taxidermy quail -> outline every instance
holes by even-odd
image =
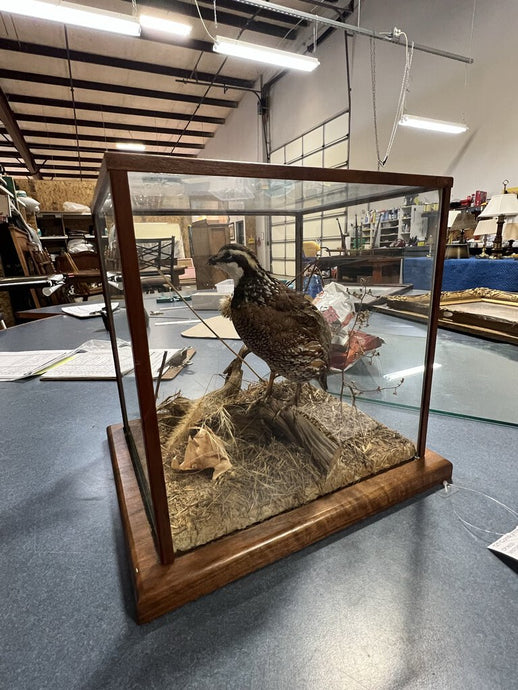
[[[222,247],[217,254],[209,258],[209,264],[218,267],[232,277],[235,283],[234,294],[224,315],[229,316],[244,344],[267,363],[271,371],[267,394],[271,392],[274,379],[278,374],[297,384],[314,379],[318,380],[323,389],[327,391],[327,375],[329,364],[329,349],[331,337],[329,327],[322,315],[303,295],[289,288],[262,268],[253,252],[240,244],[229,244]]]

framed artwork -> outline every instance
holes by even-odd
[[[439,317],[439,326],[445,328],[495,340],[518,344],[518,293],[505,292],[482,287],[466,290],[441,293]],[[395,315],[424,321],[428,314],[430,299],[430,292],[416,296],[397,295],[388,297],[385,305],[377,310]]]

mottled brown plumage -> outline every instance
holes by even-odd
[[[221,248],[218,253],[209,259],[209,263],[225,271],[234,279],[235,287],[228,311],[237,332],[246,346],[268,364],[272,373],[271,383],[275,375],[280,375],[291,381],[300,383],[317,378],[323,388],[327,390],[327,373],[329,365],[329,349],[331,336],[328,325],[318,310],[301,294],[289,288],[261,267],[255,255],[245,247],[237,244],[229,244]]]

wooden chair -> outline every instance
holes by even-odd
[[[22,269],[25,276],[45,275],[54,274],[59,272],[56,268],[49,253],[33,242],[27,233],[15,226],[9,226],[10,234]],[[39,308],[47,305],[47,299],[43,298],[39,289],[31,287],[30,292],[36,308]],[[56,293],[51,296],[51,302],[56,303],[67,301],[60,288]]]
[[[80,297],[85,301],[91,296],[102,294],[103,290],[101,280],[99,260],[97,254],[90,252],[80,252],[73,255],[68,252],[63,252],[56,257],[56,267],[59,272],[68,274],[70,283],[69,288],[69,295],[72,297]]]

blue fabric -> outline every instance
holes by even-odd
[[[518,261],[511,259],[474,259],[445,259],[442,286],[442,291],[452,291],[483,287],[513,292],[518,292]],[[427,290],[431,289],[432,267],[432,259],[425,257],[405,258],[403,264],[403,282],[413,284],[414,289]]]

